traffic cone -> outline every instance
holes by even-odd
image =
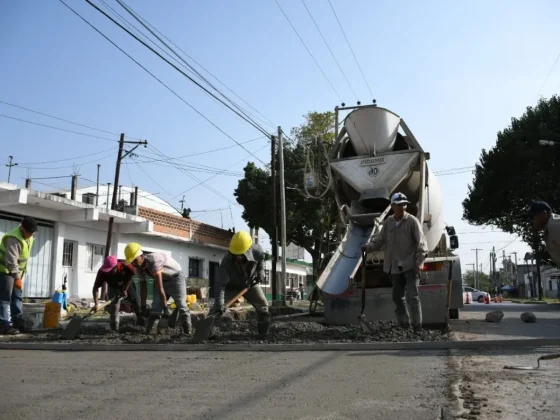
[[[469,292],[466,292],[466,299],[465,304],[471,304],[469,297]]]
[[[498,295],[495,295],[494,299],[494,303],[498,303],[499,302]]]
[[[484,301],[485,299],[485,304],[490,304],[490,295],[486,294],[488,295],[486,295]]]
[[[499,298],[500,300],[499,299],[500,303],[503,303],[504,299],[503,301],[503,297],[501,294]]]

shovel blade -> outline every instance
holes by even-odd
[[[209,316],[204,319],[198,322],[198,324],[193,336],[191,343],[194,344],[198,344],[204,341],[207,341],[211,333],[216,317],[214,316]]]
[[[371,334],[372,332],[372,331],[367,320],[367,319],[363,313],[358,319],[359,319],[359,323],[362,330],[365,333]]]
[[[61,335],[63,339],[72,339],[76,338],[79,334],[81,330],[83,318],[75,315],[70,321],[66,328],[62,331]]]

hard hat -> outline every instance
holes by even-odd
[[[253,241],[249,233],[244,231],[240,231],[235,234],[232,238],[229,247],[229,252],[234,255],[242,255],[246,253],[251,247],[253,243]]]
[[[129,243],[125,248],[124,252],[126,261],[126,263],[130,263],[135,260],[138,256],[142,255],[142,248],[140,244],[138,243]]]

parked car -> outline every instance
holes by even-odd
[[[464,286],[463,288],[464,292],[470,292],[472,297],[472,301],[477,301],[481,303],[485,300],[486,296],[490,296],[487,292],[481,291],[478,290],[468,286]]]

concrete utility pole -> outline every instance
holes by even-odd
[[[278,137],[279,159],[280,183],[281,205],[281,237],[282,259],[282,268],[281,291],[281,299],[282,305],[286,305],[286,229],[286,202],[285,191],[284,168],[283,145],[282,129],[279,125],[278,130]]]
[[[6,165],[9,169],[8,175],[8,179],[7,182],[10,183],[11,175],[11,173],[12,167],[17,166],[18,166],[18,163],[13,163],[13,156],[10,155],[9,157],[9,161]]]
[[[96,189],[96,196],[95,205],[98,206],[99,204],[99,196],[100,178],[100,170],[101,164],[97,164],[97,170]]]
[[[183,211],[184,207],[185,200],[185,196],[184,194],[182,198],[179,202],[181,203],[181,212]],[[222,222],[222,229],[223,227],[223,220]]]
[[[276,147],[276,137],[271,135],[271,167],[272,189],[272,209],[273,207],[272,215],[273,221],[271,243],[272,241],[272,253],[271,276],[271,283],[272,303],[273,305],[277,304],[278,300],[277,268],[278,253],[277,222],[277,208],[278,210],[276,194],[276,155],[277,152]]]
[[[471,251],[475,251],[476,259],[475,258],[476,263],[475,268],[475,288],[477,288],[478,284],[478,270],[479,266],[478,259],[478,252],[483,250],[481,249],[471,249]]]
[[[116,163],[115,176],[112,200],[111,205],[111,210],[116,210],[117,205],[119,181],[121,164],[122,160],[132,153],[137,148],[141,145],[147,146],[148,142],[146,140],[140,141],[125,141],[125,135],[123,132],[120,136],[117,160]],[[108,255],[109,257],[112,238],[114,219],[114,217],[110,217],[109,221],[105,253],[105,259]],[[123,154],[125,143],[136,145],[132,149]],[[107,284],[105,283],[102,289],[102,297],[105,298],[107,294]]]
[[[515,262],[514,272],[515,271],[513,278],[513,285],[516,286],[517,284],[517,280],[518,276],[517,271],[518,273],[517,264],[518,264],[517,257],[517,252],[512,252],[513,256],[514,254]],[[513,271],[512,269],[512,273],[513,275]]]

